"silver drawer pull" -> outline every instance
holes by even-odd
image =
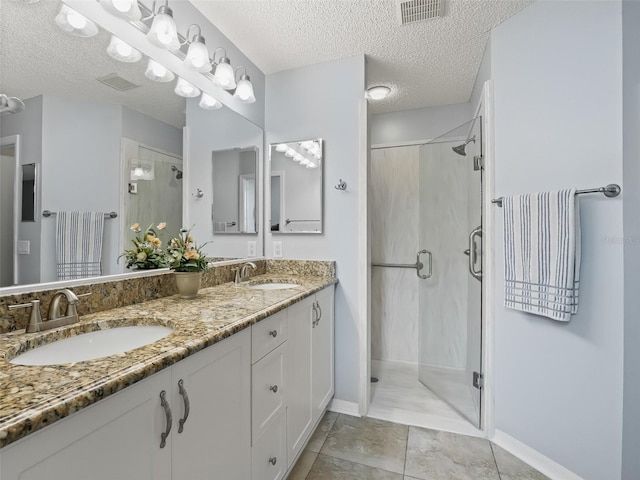
[[[275,466],[277,462],[277,457],[270,457],[268,461],[268,462],[272,464],[271,465]]]
[[[272,330],[267,333],[274,338],[276,338],[278,334],[277,330]]]
[[[273,385],[269,387],[269,391],[270,389],[273,393],[277,393],[278,389],[278,386],[277,385]]]
[[[190,411],[190,403],[188,395],[186,390],[184,387],[184,383],[181,378],[178,383],[179,390],[179,394],[183,397],[184,405],[184,416],[179,421],[179,426],[178,433],[182,433]]]
[[[166,393],[164,389],[160,393],[161,405],[165,411],[166,421],[166,430],[161,435],[161,439],[160,448],[164,448],[166,444],[166,440],[170,433],[172,426],[172,415],[170,407],[166,399]]]
[[[316,301],[316,305],[318,310],[318,317],[316,323],[316,325],[318,325],[320,320],[322,317],[322,310],[318,301]]]

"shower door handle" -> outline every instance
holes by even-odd
[[[415,267],[416,267],[418,277],[422,279],[426,279],[432,277],[432,253],[429,251],[423,249],[418,252],[417,255]],[[428,254],[428,273],[425,275],[421,274],[421,271],[424,266],[420,258],[421,254]]]
[[[469,234],[469,271],[472,276],[476,279],[480,281],[483,275],[482,270],[476,270],[475,268],[478,258],[478,252],[477,248],[476,237],[482,238],[482,227],[480,226],[475,229]]]

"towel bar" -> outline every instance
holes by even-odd
[[[621,192],[621,187],[616,184],[610,184],[604,187],[580,190],[576,190],[576,194],[598,193],[603,193],[606,197],[613,198],[618,196]],[[491,200],[491,203],[497,204],[501,208],[504,196]]]
[[[49,217],[57,214],[57,212],[50,211],[45,209],[42,213],[43,217]],[[118,216],[117,212],[111,211],[113,212],[106,213],[104,214],[105,218],[115,218]]]

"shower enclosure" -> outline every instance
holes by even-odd
[[[380,380],[373,384],[369,414],[374,417],[426,426],[441,419],[479,428],[481,415],[482,267],[482,142],[481,117],[478,117],[427,143],[376,148],[372,149],[370,197],[372,250],[372,375]]]
[[[473,423],[476,427],[480,427],[481,400],[481,363],[482,223],[482,137],[480,116],[472,121],[420,147],[419,198],[422,213],[419,217],[419,231],[420,245],[431,252],[433,260],[432,276],[419,283],[419,342],[418,377],[421,382]]]

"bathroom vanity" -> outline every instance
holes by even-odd
[[[142,324],[159,324],[173,328],[173,332],[161,340],[129,352],[73,364],[42,366],[21,366],[8,363],[24,346],[26,336],[34,340],[38,334],[13,333],[1,335],[0,386],[5,393],[0,401],[0,476],[3,480],[82,479],[102,480],[117,478],[143,480],[218,478],[228,480],[274,480],[284,478],[309,438],[334,393],[333,328],[334,276],[276,275],[267,273],[240,285],[228,283],[202,290],[196,300],[179,300],[177,295],[85,316],[79,324],[58,330],[79,333],[77,329]],[[256,289],[260,284],[293,283],[296,287],[270,290]]]

